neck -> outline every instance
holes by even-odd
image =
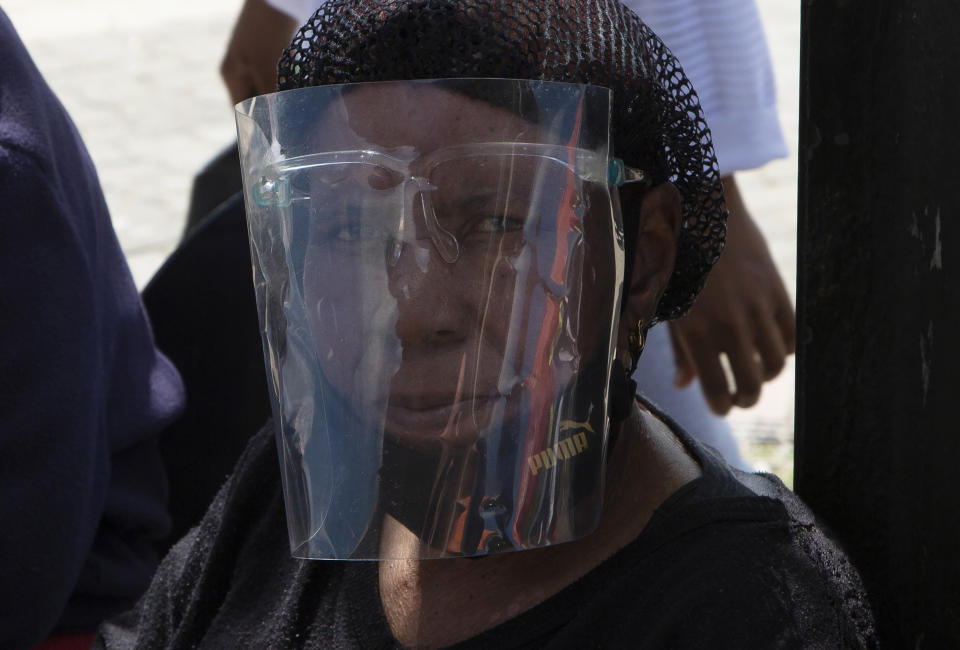
[[[380,592],[386,618],[396,639],[406,646],[422,648],[440,647],[464,640],[516,616],[558,593],[634,540],[642,532],[656,508],[675,491],[701,474],[699,466],[688,456],[673,434],[659,421],[635,406],[629,418],[623,422],[608,464],[604,509],[597,530],[584,539],[541,549],[488,556],[481,559],[405,560],[385,561],[380,563]],[[381,547],[382,557],[401,557],[417,547],[417,537],[387,515]]]

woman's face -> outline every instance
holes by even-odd
[[[504,109],[443,88],[396,84],[385,89],[358,87],[344,96],[342,106],[333,107],[321,138],[332,149],[377,151],[401,163],[347,165],[325,180],[326,193],[312,200],[310,235],[304,261],[304,296],[319,363],[329,385],[356,415],[382,426],[386,434],[415,447],[443,439],[457,445],[471,445],[492,422],[535,417],[534,411],[562,391],[596,355],[606,355],[616,294],[611,205],[606,187],[588,184],[568,172],[564,166],[543,158],[504,155],[482,147],[446,155],[452,147],[498,142],[535,143],[544,140],[540,127]]]

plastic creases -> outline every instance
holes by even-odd
[[[515,80],[451,80],[383,82],[305,88],[256,97],[237,105],[237,117],[255,287],[276,428],[292,553],[301,558],[356,559],[459,557],[541,547],[578,538],[595,529],[601,511],[607,430],[607,392],[622,281],[623,253],[620,217],[611,198],[609,144],[610,91],[595,86]]]

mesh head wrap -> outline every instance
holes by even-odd
[[[612,118],[613,151],[628,165],[644,169],[656,183],[670,180],[683,196],[683,219],[675,269],[655,315],[661,320],[679,317],[688,309],[723,249],[726,216],[718,170],[709,132],[695,92],[674,56],[638,17],[615,0],[334,0],[320,8],[298,32],[279,62],[279,90],[322,85],[370,81],[464,77],[518,78],[593,84],[613,89],[614,102]],[[639,205],[623,205],[626,242],[636,241]],[[628,244],[626,278],[634,255]]]

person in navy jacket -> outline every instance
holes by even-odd
[[[0,13],[0,480],[0,648],[32,647],[51,637],[65,635],[80,647],[104,618],[130,607],[146,588],[159,560],[153,545],[167,530],[166,481],[158,449],[158,435],[184,405],[183,387],[177,371],[157,349],[142,304],[114,232],[94,166],[70,117],[43,79],[4,12]]]

